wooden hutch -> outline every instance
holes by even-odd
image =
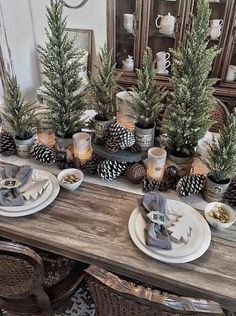
[[[134,69],[140,67],[144,51],[147,46],[151,47],[153,52],[154,58],[157,52],[162,51],[168,52],[170,48],[176,48],[186,43],[188,32],[191,28],[192,18],[196,11],[196,0],[107,0],[107,24],[108,42],[109,48],[113,48],[113,58],[117,65],[117,71],[122,73],[119,79],[119,84],[124,87],[128,87],[136,83],[136,76],[135,71],[126,71],[122,69],[123,65],[122,61],[130,55],[134,57]],[[209,39],[209,46],[216,45],[222,50],[215,60],[212,70],[211,76],[220,78],[215,88],[215,96],[219,98],[232,110],[236,105],[236,80],[227,80],[227,73],[230,65],[236,65],[236,0],[209,0],[209,4],[212,11],[211,19],[218,19],[223,20],[223,25],[220,37],[216,40]],[[156,26],[155,21],[158,15],[166,16],[169,12],[175,19],[175,25],[173,35],[163,35]],[[133,25],[133,33],[127,32],[124,25],[124,14],[133,14],[134,18]],[[169,81],[169,75],[157,74],[156,79],[160,85],[171,88]],[[171,64],[167,70],[170,75],[171,69]]]

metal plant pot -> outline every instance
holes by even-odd
[[[193,165],[194,158],[190,156],[186,157],[182,157],[178,155],[178,156],[172,153],[171,152],[168,156],[168,164],[176,167],[178,171],[178,174],[182,177],[190,174],[192,167],[192,163]]]
[[[204,199],[208,202],[223,202],[225,198],[225,196],[230,184],[230,179],[228,179],[224,181],[221,182],[223,183],[217,183],[211,175],[210,172],[207,176],[207,180],[204,192],[203,193]]]
[[[57,136],[56,142],[57,144],[57,149],[61,151],[63,151],[67,149],[68,147],[73,145],[73,141],[72,137],[70,138],[61,138]]]
[[[99,117],[99,115],[96,115],[94,119],[95,123],[95,134],[96,138],[103,138],[109,131],[109,129],[112,123],[113,123],[113,119],[109,120],[104,120]]]
[[[142,151],[146,151],[149,149],[154,146],[155,124],[154,126],[154,123],[153,126],[149,128],[144,128],[137,123],[135,125],[135,133],[136,143],[140,146]]]
[[[30,138],[25,140],[21,140],[16,137],[15,138],[15,142],[18,156],[21,158],[30,158],[31,156],[30,152],[31,148],[34,144],[34,140],[35,136],[33,136]]]

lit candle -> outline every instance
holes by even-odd
[[[167,152],[163,149],[158,147],[154,147],[148,150],[147,170],[147,176],[158,181],[161,181],[163,178],[165,168],[165,164],[167,155]]]
[[[39,143],[47,145],[48,147],[52,149],[55,145],[56,141],[56,138],[54,132],[49,130],[42,130],[38,132],[38,139]]]
[[[74,153],[74,157],[78,157],[80,159],[81,163],[84,163],[91,158],[92,154],[91,139],[90,135],[88,133],[80,132],[73,135],[73,141]]]
[[[135,123],[136,121],[134,117],[134,113],[131,107],[132,97],[132,92],[123,91],[116,94],[116,101],[117,115],[116,119],[117,123],[127,128],[131,131],[134,131],[135,127]]]

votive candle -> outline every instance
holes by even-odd
[[[148,150],[147,170],[147,173],[148,177],[149,177],[156,180],[157,181],[161,181],[163,178],[165,167],[167,152],[163,149],[159,147],[153,147]]]
[[[74,153],[74,157],[78,157],[80,159],[81,163],[84,163],[91,158],[92,154],[91,138],[89,134],[84,132],[80,132],[73,135],[73,141]]]

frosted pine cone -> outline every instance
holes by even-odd
[[[98,174],[103,180],[110,181],[116,178],[122,174],[125,170],[127,165],[126,163],[114,161],[107,159],[99,163],[97,170]]]
[[[180,179],[177,185],[176,190],[177,191],[179,195],[184,196],[201,193],[200,192],[205,188],[206,182],[206,177],[203,175],[192,175],[188,176],[185,176]]]

